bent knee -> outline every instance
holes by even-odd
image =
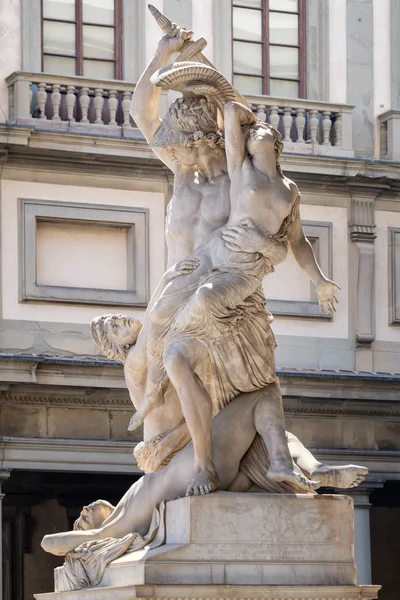
[[[185,355],[185,348],[180,344],[175,343],[167,346],[164,353],[164,364],[167,372],[171,377],[171,374],[177,373],[186,367],[187,367],[188,363],[187,359]]]

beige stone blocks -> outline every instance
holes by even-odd
[[[255,585],[259,586],[278,585],[355,585],[355,569],[353,547],[353,501],[347,496],[309,495],[239,494],[219,492],[204,496],[182,498],[166,504],[166,544],[158,549],[128,554],[115,561],[106,569],[101,586],[108,587],[124,585]]]
[[[33,405],[29,403],[29,396],[26,403],[16,403],[6,402],[0,405],[0,434],[9,436],[25,438],[49,438],[83,440],[104,440],[137,442],[143,439],[143,428],[130,433],[127,428],[134,409],[127,400],[126,405],[120,408],[113,406],[110,398],[110,406],[107,406],[105,397],[97,407],[94,401],[91,405],[78,404],[81,397],[77,392],[75,406],[71,400],[58,403],[44,401]]]
[[[182,498],[166,503],[166,545],[151,550],[146,549],[122,556],[107,567],[100,585],[93,589],[36,595],[36,600],[130,600],[134,599],[181,600],[370,600],[378,598],[379,586],[356,586],[353,550],[353,501],[347,496],[313,495],[286,495],[218,492],[205,496]]]

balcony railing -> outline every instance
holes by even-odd
[[[28,125],[37,129],[54,129],[74,133],[99,133],[106,136],[118,136],[129,137],[134,135],[129,115],[130,103],[135,84],[111,80],[96,80],[79,77],[71,77],[15,72],[6,79],[9,89],[9,122]],[[248,101],[259,118],[278,127],[284,139],[285,151],[297,153],[348,157],[354,156],[352,145],[352,106],[304,100],[290,100],[261,96],[247,96]]]
[[[378,116],[380,127],[380,158],[393,161],[400,162],[400,110],[390,110]]]
[[[277,127],[281,133],[284,141],[285,151],[315,154],[353,157],[354,153],[352,145],[352,114],[353,106],[305,100],[282,99],[263,96],[246,96],[254,112],[261,120],[266,121]]]
[[[132,128],[129,115],[131,99],[135,84],[112,80],[94,80],[81,77],[61,76],[15,72],[6,79],[9,90],[9,122],[24,125],[29,125],[39,129],[65,130],[69,132],[91,133],[99,133],[110,136],[125,136]]]

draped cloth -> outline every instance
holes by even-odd
[[[149,531],[145,536],[135,533],[130,533],[121,538],[106,538],[102,540],[83,543],[74,550],[66,555],[64,565],[55,569],[55,592],[71,591],[96,586],[100,583],[106,568],[112,561],[127,553],[134,552],[143,548],[150,549],[163,545],[165,538],[165,503],[163,502],[154,509]]]
[[[191,283],[175,313],[159,332],[156,346],[160,347],[159,339],[172,342],[193,337],[207,347],[208,359],[198,368],[197,373],[211,397],[214,416],[220,412],[230,401],[241,393],[260,390],[277,381],[275,359],[276,342],[271,327],[273,318],[267,308],[261,280],[269,273],[273,272],[273,256],[264,256],[258,253],[232,252],[227,260],[213,269],[196,284]],[[139,467],[146,473],[161,470],[184,447],[191,441],[185,422],[181,422],[177,426],[154,439],[137,445],[134,452]],[[256,486],[271,493],[288,493],[297,491],[288,484],[272,482],[265,476],[270,462],[269,454],[262,438],[258,435],[242,460],[240,468]],[[289,214],[283,222],[279,231],[273,238],[278,243],[287,244],[287,238],[294,223],[299,216],[299,195]],[[207,311],[191,310],[191,303],[196,301],[195,291],[203,286],[211,290],[207,298]]]

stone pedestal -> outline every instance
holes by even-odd
[[[345,496],[238,494],[224,492],[211,494],[205,497],[182,498],[168,503],[166,507],[166,544],[158,548],[127,554],[109,565],[99,586],[91,590],[36,595],[37,600],[126,600],[134,598],[232,598],[239,599],[262,598],[295,600],[352,600],[377,598],[378,587],[355,585],[353,501]]]

